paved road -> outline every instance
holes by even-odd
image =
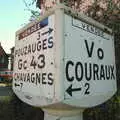
[[[10,87],[1,87],[0,85],[0,96],[11,96],[12,94],[12,88]]]

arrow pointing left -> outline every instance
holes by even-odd
[[[67,88],[66,92],[67,92],[71,97],[73,92],[81,91],[81,88],[72,88],[72,84]]]
[[[16,83],[15,84],[14,83],[15,87],[20,87],[20,85]]]

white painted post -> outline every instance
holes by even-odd
[[[79,109],[75,110],[77,109],[63,110],[65,109],[61,110],[56,110],[44,109],[44,120],[83,120],[83,113],[84,109]]]
[[[63,117],[59,116],[55,116],[45,113],[45,115],[44,120],[83,120],[83,113],[78,114],[80,115],[73,116],[69,116]]]
[[[112,31],[88,17],[78,13],[70,8],[63,5],[58,5],[53,9],[52,9],[42,16],[38,22],[33,22],[27,25],[27,26],[16,32],[16,53],[14,63],[14,71],[13,86],[13,90],[18,97],[24,102],[33,106],[40,107],[44,110],[45,114],[44,120],[82,120],[84,108],[92,107],[100,104],[106,101],[112,97],[115,93],[117,89],[116,86],[116,76],[114,52],[114,43],[112,35],[104,31],[106,28],[111,34]],[[20,50],[20,57],[19,54],[19,49],[24,50],[25,46],[27,46],[27,54],[22,55]],[[110,72],[110,75],[108,76],[103,72],[105,71]],[[35,51],[31,51],[33,44],[35,47]],[[43,42],[39,45],[38,39]],[[51,33],[49,33],[49,29],[53,29]],[[40,59],[38,58],[42,55],[45,56]],[[40,51],[37,47],[41,47]],[[21,63],[20,67],[17,66]],[[88,73],[85,71],[90,71]]]

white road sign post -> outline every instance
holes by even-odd
[[[45,112],[45,120],[75,120],[82,119],[82,113],[85,108],[92,107],[101,104],[111,98],[115,94],[116,90],[116,70],[115,63],[114,42],[114,38],[110,29],[87,17],[83,15],[77,13],[71,9],[62,5],[58,5],[53,9],[51,10],[43,16],[42,16],[40,20],[33,22],[16,32],[15,52],[14,61],[14,72],[13,89],[16,95],[24,102],[33,106],[41,107]]]

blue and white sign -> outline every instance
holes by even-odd
[[[34,22],[34,24],[31,24],[16,33],[15,53],[14,58],[15,56],[14,67],[14,73],[13,88],[14,92],[18,95],[18,97],[29,104],[33,105],[42,104],[42,105],[46,104],[45,101],[42,100],[43,97],[47,97],[48,99],[52,99],[54,95],[54,76],[55,72],[54,67],[54,38],[54,15],[52,15],[39,22]]]
[[[23,101],[31,105],[39,107],[48,107],[58,109],[70,109],[74,107],[85,108],[95,106],[101,104],[111,98],[115,93],[117,89],[116,86],[116,72],[115,61],[114,42],[114,38],[109,28],[104,29],[104,26],[89,18],[83,15],[80,15],[74,11],[62,6],[58,6],[58,7],[52,10],[45,15],[44,18],[37,22],[34,21],[23,28],[16,33],[15,54],[14,68],[14,72],[13,89],[16,95]]]

